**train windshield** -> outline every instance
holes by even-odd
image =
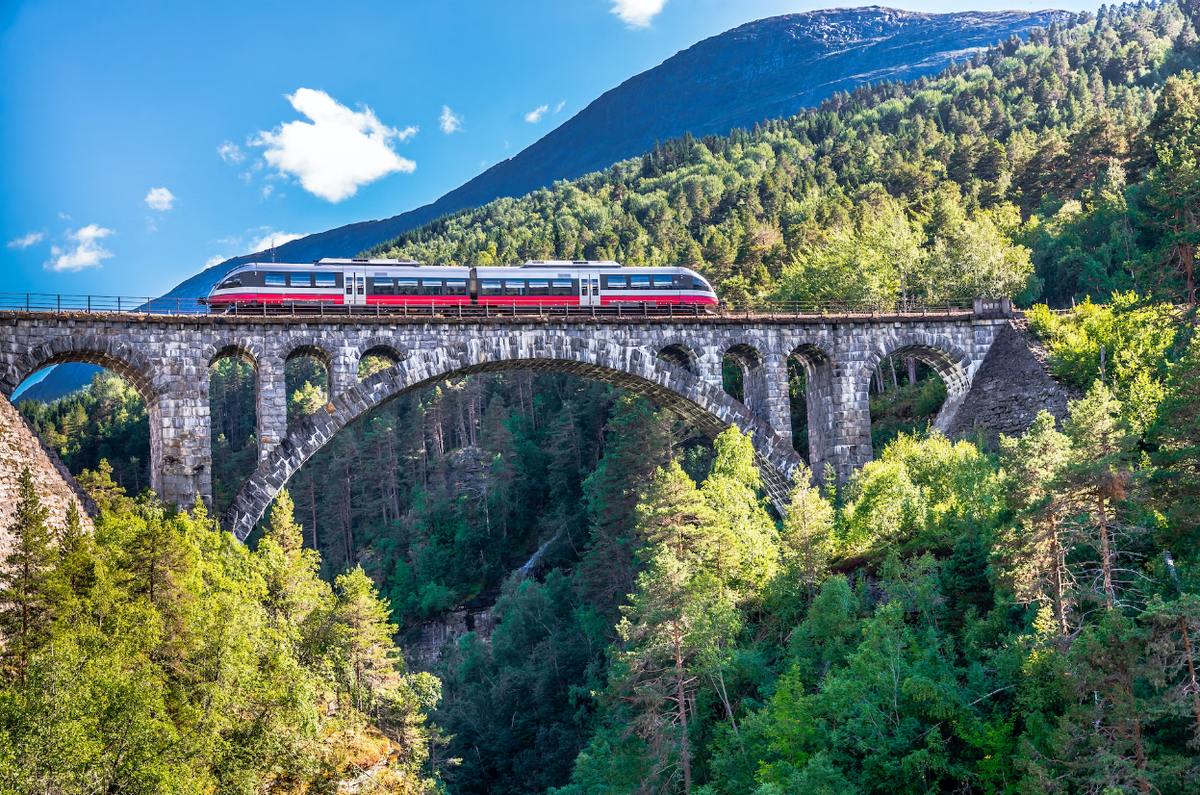
[[[242,286],[242,282],[239,276],[233,276],[228,279],[219,285],[218,289],[228,289],[240,287]]]

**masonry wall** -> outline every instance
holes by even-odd
[[[75,502],[79,509],[83,525],[90,531],[92,527],[89,513],[94,510],[94,506],[53,451],[45,447],[24,418],[6,398],[0,395],[0,557],[7,555],[11,548],[11,537],[7,530],[15,518],[20,475],[23,467],[28,466],[34,479],[40,499],[49,512],[48,525],[56,530],[64,525],[69,503]]]
[[[994,447],[1000,434],[1018,436],[1027,429],[1041,410],[1049,411],[1060,423],[1067,417],[1068,401],[1082,396],[1080,392],[1057,381],[1050,375],[1048,364],[1049,353],[1032,335],[1024,318],[1012,319],[1001,329],[975,377],[953,421],[947,429],[949,436],[961,436],[979,433]]]

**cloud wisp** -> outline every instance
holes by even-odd
[[[447,105],[443,105],[442,113],[439,117],[439,126],[443,133],[448,134],[462,131],[462,127],[464,119],[462,115],[454,113]]]
[[[549,110],[549,105],[542,105],[524,116],[525,121],[529,123],[538,123]]]
[[[7,243],[7,248],[23,250],[42,242],[46,236],[44,232],[36,231],[16,239],[12,240]]]
[[[242,162],[246,158],[239,146],[229,141],[225,141],[216,149],[223,161],[229,164],[237,164]]]
[[[393,140],[404,141],[416,134],[419,128],[411,126],[402,130],[385,126],[367,106],[357,112],[339,103],[323,91],[301,88],[287,98],[294,108],[311,121],[288,121],[272,132],[260,132],[249,144],[265,147],[264,158],[279,174],[296,178],[305,190],[334,204],[355,195],[359,187],[396,172],[411,173],[417,167],[414,161],[398,156],[392,147]]]
[[[74,272],[91,267],[99,267],[102,260],[113,257],[112,253],[103,247],[98,241],[113,234],[112,230],[101,227],[96,224],[90,224],[74,232],[68,231],[65,236],[74,243],[74,247],[61,247],[55,244],[51,249],[52,259],[44,264],[45,269],[57,272]]]
[[[176,198],[166,187],[159,188],[151,188],[144,200],[145,204],[154,210],[161,212],[165,212],[172,209]]]
[[[668,0],[612,0],[613,5],[611,12],[632,28],[644,28],[649,26],[654,16],[661,12]]]
[[[246,249],[247,254],[259,252],[278,247],[285,243],[307,236],[303,234],[288,233],[280,231],[269,231],[251,240]]]

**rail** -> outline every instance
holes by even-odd
[[[961,298],[945,300],[912,299],[889,301],[853,300],[804,301],[755,300],[724,302],[718,307],[705,307],[695,304],[659,304],[652,302],[624,301],[603,306],[570,306],[552,303],[506,303],[493,299],[486,305],[350,305],[315,302],[212,307],[192,299],[177,297],[90,296],[31,293],[0,293],[0,312],[71,314],[120,314],[124,315],[253,317],[257,316],[336,317],[359,316],[480,318],[514,316],[567,317],[649,317],[780,318],[805,318],[938,317],[972,315],[1010,315],[1010,299]]]

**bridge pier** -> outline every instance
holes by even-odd
[[[212,487],[211,458],[211,430],[207,378],[200,382],[187,379],[147,401],[151,438],[151,488],[168,504],[190,509],[198,495],[206,503],[211,503]]]
[[[788,444],[792,444],[792,427],[789,380],[787,370],[787,357],[777,353],[771,353],[765,356],[761,364],[747,369],[747,376],[744,388],[747,407],[770,425],[777,436]]]
[[[256,405],[259,461],[265,460],[287,436],[287,395],[285,377],[285,360],[277,356],[265,356],[258,360]]]

